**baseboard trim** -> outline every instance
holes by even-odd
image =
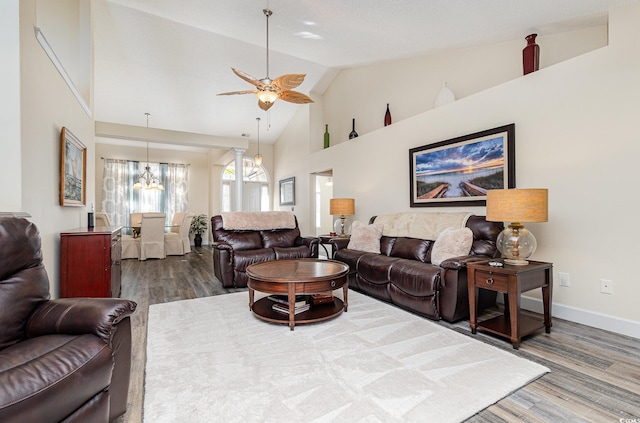
[[[624,335],[640,339],[640,322],[585,310],[562,304],[552,303],[552,316],[558,318]],[[543,313],[542,299],[521,296],[521,308],[538,313]]]

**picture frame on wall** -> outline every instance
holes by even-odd
[[[86,146],[64,126],[61,131],[60,144],[60,206],[86,206]]]
[[[410,168],[410,207],[466,206],[486,206],[486,190],[493,189],[515,188],[515,123],[503,126],[414,148],[409,150]]]
[[[291,205],[295,205],[295,177],[291,177],[289,178],[283,179],[279,181],[280,203],[278,203],[282,206]]]

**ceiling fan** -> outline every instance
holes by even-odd
[[[306,74],[286,74],[278,77],[273,80],[269,78],[269,18],[272,14],[272,11],[268,9],[263,9],[266,19],[266,70],[267,76],[259,80],[244,72],[234,68],[231,69],[237,76],[256,87],[256,89],[252,90],[236,91],[220,93],[217,95],[256,94],[258,98],[258,104],[261,109],[267,111],[278,98],[288,102],[299,104],[313,103],[314,102],[311,98],[304,94],[293,90],[303,82]]]

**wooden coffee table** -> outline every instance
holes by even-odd
[[[348,281],[347,276],[349,268],[346,264],[332,260],[306,259],[288,259],[263,262],[250,265],[247,269],[249,296],[249,307],[258,318],[274,323],[288,323],[292,331],[296,324],[317,322],[329,319],[347,311],[348,305]],[[320,294],[329,292],[343,287],[343,294],[344,300],[334,297],[332,303],[311,306],[308,310],[295,315],[294,311],[296,295],[309,294]],[[266,297],[254,302],[254,294],[256,290],[264,293],[280,295],[287,294],[289,306],[289,315],[272,310],[273,301]]]

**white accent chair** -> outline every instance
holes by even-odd
[[[111,226],[111,222],[109,217],[106,213],[102,212],[96,212],[95,215],[95,226],[101,227],[102,226]]]
[[[181,222],[177,232],[170,232],[164,234],[165,249],[166,255],[183,255],[191,251],[190,245],[189,232],[192,219],[195,214],[188,212],[179,212],[183,214]]]
[[[166,256],[164,239],[165,221],[166,213],[143,213],[142,216],[141,232],[138,238],[140,243],[140,253],[139,260],[145,260],[149,258],[157,258],[164,259]]]

